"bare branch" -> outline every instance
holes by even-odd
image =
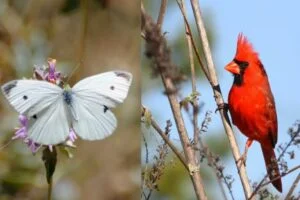
[[[155,120],[151,117],[150,122],[151,122],[151,126],[155,129],[160,136],[161,136],[165,143],[167,143],[170,148],[178,158],[186,169],[188,170],[188,165],[186,163],[185,159],[178,149],[177,148],[172,142],[167,135],[159,126]],[[142,117],[144,112],[145,113],[146,108],[142,106]]]
[[[290,146],[292,145],[299,136],[300,134],[300,121],[298,124],[296,121],[296,128],[297,128],[294,132],[291,128],[289,131],[291,132],[289,133],[291,137],[289,142],[285,145],[285,147],[281,149],[282,151],[279,156],[278,155],[277,162],[278,162],[282,159],[285,154]],[[262,186],[265,180],[267,179],[268,175],[267,173],[264,177],[255,188],[251,195],[250,195],[249,199],[251,199],[259,190]]]
[[[148,144],[144,135],[142,135],[143,141],[145,145],[146,155],[145,159],[145,163],[148,164],[149,160],[149,155]]]
[[[186,159],[189,170],[190,177],[192,180],[197,199],[207,200],[207,199],[202,181],[200,174],[200,167],[196,160],[194,153],[194,150],[190,142],[181,112],[180,105],[177,99],[176,93],[177,89],[175,85],[176,81],[174,78],[173,74],[178,68],[174,66],[171,61],[170,56],[165,39],[160,30],[150,17],[146,13],[142,12],[142,17],[144,18],[145,26],[146,45],[147,53],[148,58],[153,59],[153,66],[160,75],[162,79],[166,92],[173,114],[178,132],[182,145]],[[176,75],[180,78],[180,74]]]
[[[204,74],[209,81],[210,81],[210,77],[209,77],[207,69],[204,65],[201,60],[200,55],[198,51],[197,47],[195,43],[195,39],[194,41],[192,33],[190,26],[188,22],[187,17],[183,9],[183,4],[179,3],[178,0],[177,1],[177,3],[179,7],[184,18],[185,23],[186,27],[188,30],[189,31],[185,34],[190,34],[189,36],[191,40],[191,43],[193,47],[194,53],[195,51],[196,56],[201,68],[204,73]]]
[[[285,198],[285,200],[290,200],[294,191],[300,180],[300,172],[294,181],[288,193]]]
[[[163,21],[166,11],[167,5],[168,0],[162,0],[161,3],[159,14],[158,18],[157,23],[158,28],[161,29],[161,28]]]
[[[144,184],[148,189],[149,191],[147,196],[145,193],[144,191],[144,193],[145,199],[148,200],[150,199],[151,195],[154,190],[159,191],[158,182],[160,180],[164,173],[164,170],[166,166],[166,158],[168,154],[169,151],[167,143],[163,142],[165,143],[158,145],[157,150],[156,148],[157,155],[153,156],[154,162],[151,167],[147,172],[147,170],[143,171],[142,175],[143,181],[144,179]]]
[[[223,184],[220,178],[217,173],[218,173],[216,168],[213,161],[212,154],[200,138],[200,131],[206,125],[207,113],[205,118],[202,123],[201,129],[199,130],[198,121],[199,106],[197,98],[193,98],[192,104],[193,106],[193,115],[192,122],[194,130],[194,145],[195,147],[203,150],[206,155],[207,161],[208,161],[208,165],[211,166],[215,173],[217,181],[224,199],[225,200],[227,199]],[[181,0],[180,4],[179,1],[177,0],[177,3],[182,13],[185,22],[186,38],[188,47],[189,57],[190,64],[191,68],[192,88],[193,94],[197,94],[196,81],[195,66],[194,62],[193,49],[197,55],[198,60],[203,71],[206,69],[202,63],[195,44],[190,27],[190,26],[186,17],[186,12],[185,3]],[[231,189],[227,183],[226,181],[227,181],[224,175],[222,173],[222,177],[224,181],[227,186],[233,200],[233,194]],[[200,151],[195,151],[195,155],[199,158],[200,158]]]
[[[295,167],[294,167],[283,174],[275,177],[271,180],[270,180],[265,183],[260,186],[263,187],[282,177],[283,177],[299,169],[300,169],[300,165],[299,165]]]
[[[198,30],[202,43],[208,69],[210,79],[209,79],[212,87],[215,99],[217,105],[223,105],[224,101],[221,93],[221,89],[219,84],[211,53],[206,33],[206,29],[205,29],[203,20],[201,15],[200,8],[198,0],[190,0],[191,3]],[[237,161],[241,157],[238,146],[234,135],[231,126],[227,112],[223,108],[220,113],[223,124],[229,140],[233,155],[235,160],[239,175],[243,186],[245,197],[248,198],[251,194],[251,189],[247,175],[245,165],[241,165],[240,168]]]
[[[195,68],[193,52],[191,37],[192,33],[189,30],[188,25],[185,24],[185,26],[186,34],[185,34],[188,47],[189,60],[190,64],[191,71],[192,87],[192,91],[194,95],[197,91],[196,84],[196,79]],[[193,138],[195,146],[197,146],[199,141],[199,134],[198,119],[199,107],[198,103],[197,98],[194,98],[192,103],[193,107],[193,120],[194,136]],[[183,13],[186,13],[186,10],[185,5],[182,0],[181,1],[182,9]],[[197,154],[197,151],[194,152]],[[198,157],[200,156],[195,155]]]

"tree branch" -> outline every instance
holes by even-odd
[[[166,134],[159,126],[155,120],[151,117],[150,122],[151,122],[151,126],[155,129],[162,138],[163,139],[165,143],[167,143],[170,148],[178,158],[187,170],[188,170],[188,165],[186,163],[185,159],[178,149],[177,148],[172,142]],[[142,108],[142,116],[143,118],[145,111],[146,113],[146,109],[143,105]],[[147,112],[149,112],[148,110]]]
[[[188,52],[191,71],[192,87],[192,93],[195,94],[197,93],[196,80],[195,66],[193,52],[193,44],[194,42],[192,38],[192,32],[191,32],[189,24],[186,18],[186,9],[185,4],[183,0],[180,0],[180,4],[178,0],[177,1],[177,3],[182,13],[184,20],[185,24],[185,28],[186,34],[185,33],[188,48]],[[198,124],[199,103],[197,98],[194,98],[192,103],[193,109],[193,115],[192,122],[194,130],[194,136],[193,138],[195,147],[203,149],[205,152],[207,157],[208,165],[213,166],[213,163],[212,158],[208,152],[206,152],[209,151],[208,146],[207,149],[200,138],[200,132]],[[216,176],[219,187],[220,187],[223,198],[225,200],[227,199],[223,185],[221,180],[218,176],[215,168],[213,167],[212,168]],[[200,159],[200,151],[198,150],[199,151],[195,151],[195,156]],[[198,53],[196,48],[194,48],[195,52]],[[198,58],[200,61],[200,56]],[[208,150],[206,151],[204,149]]]
[[[260,186],[262,187],[267,185],[278,179],[287,175],[297,170],[298,169],[300,169],[300,165],[299,165],[295,167],[294,167],[283,174],[281,175],[279,175],[275,177],[271,180],[270,180]]]
[[[156,73],[160,74],[163,84],[166,90],[166,94],[168,98],[175,121],[177,129],[181,142],[189,170],[190,177],[192,180],[197,199],[207,200],[207,199],[202,181],[200,174],[200,167],[198,163],[196,163],[196,159],[194,154],[194,150],[190,142],[186,129],[182,115],[180,105],[177,99],[176,93],[177,89],[173,81],[179,80],[173,77],[180,78],[180,74],[176,73],[176,69],[178,70],[171,62],[170,56],[170,52],[167,47],[165,39],[160,30],[150,17],[142,10],[142,16],[145,23],[144,27],[146,40],[147,53],[146,53],[149,58],[153,58],[154,69]]]
[[[178,0],[176,0],[179,7],[184,18],[185,23],[186,27],[188,30],[189,31],[185,34],[190,34],[189,37],[190,37],[192,46],[195,53],[198,61],[202,70],[204,73],[204,74],[208,80],[209,81],[210,81],[210,77],[209,77],[207,69],[202,62],[201,59],[200,55],[198,51],[197,47],[193,38],[192,32],[190,26],[188,22],[187,17],[185,13],[183,8],[183,4],[178,2],[180,1]]]
[[[167,4],[168,0],[162,0],[161,3],[159,14],[157,21],[157,25],[160,30],[163,23],[163,20],[166,12]]]
[[[294,181],[288,193],[285,198],[285,200],[290,200],[293,193],[300,180],[300,172]]]
[[[188,48],[188,52],[190,65],[191,70],[192,88],[192,93],[195,94],[197,93],[196,82],[195,68],[193,52],[191,37],[192,34],[189,29],[187,24],[185,22],[185,26],[186,34],[185,33]],[[193,107],[193,117],[192,122],[193,120],[194,136],[193,138],[195,146],[197,146],[199,141],[199,128],[197,122],[198,124],[198,117],[199,107],[198,103],[197,98],[194,98],[192,103]],[[181,1],[182,8],[184,13],[186,13],[185,5],[182,0]]]
[[[282,150],[282,151],[279,156],[278,155],[277,162],[278,162],[282,159],[285,154],[290,146],[292,145],[295,139],[299,136],[300,132],[300,123],[298,124],[297,125],[297,129],[294,133],[293,135],[292,133],[290,140]],[[261,180],[252,193],[249,198],[250,199],[257,193],[262,186],[265,180],[267,179],[268,175],[267,173],[262,180]]]
[[[195,18],[199,35],[201,39],[205,56],[209,75],[211,82],[210,82],[212,87],[216,103],[218,106],[224,104],[224,101],[221,93],[221,89],[218,81],[217,76],[214,65],[205,29],[203,20],[201,15],[200,8],[198,0],[190,0]],[[248,198],[251,194],[251,188],[248,179],[245,166],[243,163],[239,168],[238,162],[237,162],[240,157],[240,152],[234,135],[231,126],[227,112],[224,110],[220,110],[220,114],[223,124],[225,130],[229,140],[232,151],[236,164],[241,181],[243,186],[245,197]]]

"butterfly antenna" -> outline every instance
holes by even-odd
[[[12,138],[11,140],[10,140],[5,144],[0,147],[0,151],[1,150],[7,147],[13,140]]]
[[[83,61],[79,61],[79,62],[74,69],[75,70],[72,70],[71,74],[68,76],[67,83],[69,82],[71,77],[72,77],[76,70],[78,70],[78,69],[83,63]]]

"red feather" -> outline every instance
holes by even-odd
[[[239,33],[237,45],[237,51],[234,60],[224,68],[234,75],[234,82],[229,93],[228,101],[230,114],[232,118],[233,124],[237,126],[242,133],[247,136],[249,140],[257,140],[261,145],[269,178],[272,180],[280,174],[274,151],[275,146],[277,142],[277,116],[274,98],[270,87],[267,74],[260,60],[257,51],[256,53],[246,37]],[[282,192],[282,186],[281,179],[275,179],[272,183],[278,191]]]

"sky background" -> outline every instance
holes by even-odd
[[[287,133],[288,128],[292,126],[295,121],[300,119],[300,94],[299,90],[300,78],[300,65],[298,60],[300,52],[300,28],[299,24],[300,14],[299,10],[300,6],[300,1],[260,1],[256,0],[239,2],[230,0],[224,1],[209,0],[204,0],[199,2],[203,13],[211,18],[209,20],[214,31],[215,41],[213,56],[224,99],[227,103],[227,96],[232,84],[233,78],[231,74],[224,70],[224,66],[232,60],[236,51],[236,43],[238,34],[242,32],[246,35],[256,51],[258,52],[267,72],[276,103],[279,127],[278,136],[278,144],[283,143],[289,140]],[[165,125],[165,121],[171,117],[171,111],[166,97],[162,93],[163,89],[159,90],[156,89],[150,90],[143,94],[142,100],[143,104],[153,112],[154,117],[158,117],[162,127]],[[260,146],[257,142],[254,142],[248,152],[247,167],[248,176],[251,180],[258,181],[265,175],[266,171]],[[178,6],[168,8],[164,24],[163,31],[168,32],[167,36],[167,40],[171,40],[182,33],[183,21]],[[197,83],[198,90],[201,92],[200,100],[205,102],[204,110],[209,110],[214,111],[216,107],[211,88],[206,80],[202,80]],[[223,160],[226,166],[226,173],[234,175],[233,191],[237,199],[243,198],[242,188],[232,156],[229,156],[227,160]],[[212,121],[207,134],[212,133],[222,133],[223,129],[219,114],[212,114]],[[295,177],[299,172],[299,170],[283,178],[283,194],[287,193]],[[235,127],[234,129],[241,152],[243,152],[246,139]],[[296,159],[288,162],[290,168],[300,163],[299,147],[296,151]],[[187,95],[191,94],[191,86],[190,82],[186,82],[183,87],[183,93]],[[188,4],[189,21],[194,21],[190,7]],[[179,143],[178,136],[174,129],[172,138]],[[189,132],[192,133],[192,127],[187,127]],[[203,118],[203,113],[200,117],[199,124]],[[300,189],[298,184],[297,192]]]

